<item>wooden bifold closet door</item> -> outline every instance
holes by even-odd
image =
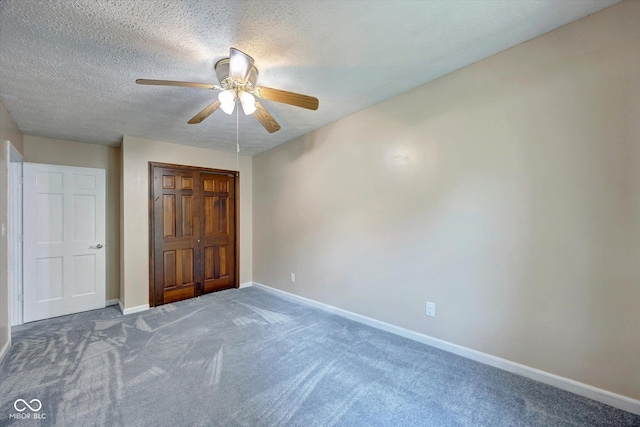
[[[150,163],[151,189],[151,256],[150,305],[155,306],[190,298],[214,291],[237,287],[236,202],[236,172],[208,170],[200,168]]]

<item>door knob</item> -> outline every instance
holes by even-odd
[[[99,249],[103,248],[103,245],[102,244],[98,244],[95,246],[90,247],[93,249]]]

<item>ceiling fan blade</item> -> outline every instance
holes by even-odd
[[[212,103],[206,107],[192,118],[192,119],[188,121],[188,124],[196,124],[200,123],[219,108],[221,104],[219,100],[217,100]]]
[[[254,92],[260,97],[269,100],[313,110],[318,110],[319,102],[317,98],[309,96],[291,92],[265,87],[257,87]]]
[[[206,89],[217,89],[218,87],[214,85],[210,84],[190,82],[176,81],[161,80],[141,79],[136,79],[136,84],[147,85],[177,86],[188,87]]]
[[[230,77],[234,79],[243,83],[247,81],[252,68],[254,62],[253,58],[237,49],[231,47],[230,51],[229,70]]]
[[[255,102],[256,112],[255,110],[254,115],[257,119],[269,133],[273,133],[278,131],[281,127],[275,120],[266,110],[257,99]]]

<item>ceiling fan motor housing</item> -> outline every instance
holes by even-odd
[[[246,83],[240,82],[234,79],[229,76],[229,68],[230,58],[224,58],[216,63],[214,67],[216,72],[217,77],[223,89],[233,89],[237,87],[245,88],[248,91],[252,91],[256,86],[258,75],[258,71],[256,67],[252,66]]]

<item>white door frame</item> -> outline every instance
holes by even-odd
[[[23,282],[22,276],[23,272],[22,215],[23,211],[22,198],[22,163],[24,159],[22,155],[8,139],[6,142],[6,152],[8,161],[8,226],[9,240],[8,244],[9,268],[9,296],[10,326],[15,326],[23,323],[23,308],[22,304]]]

